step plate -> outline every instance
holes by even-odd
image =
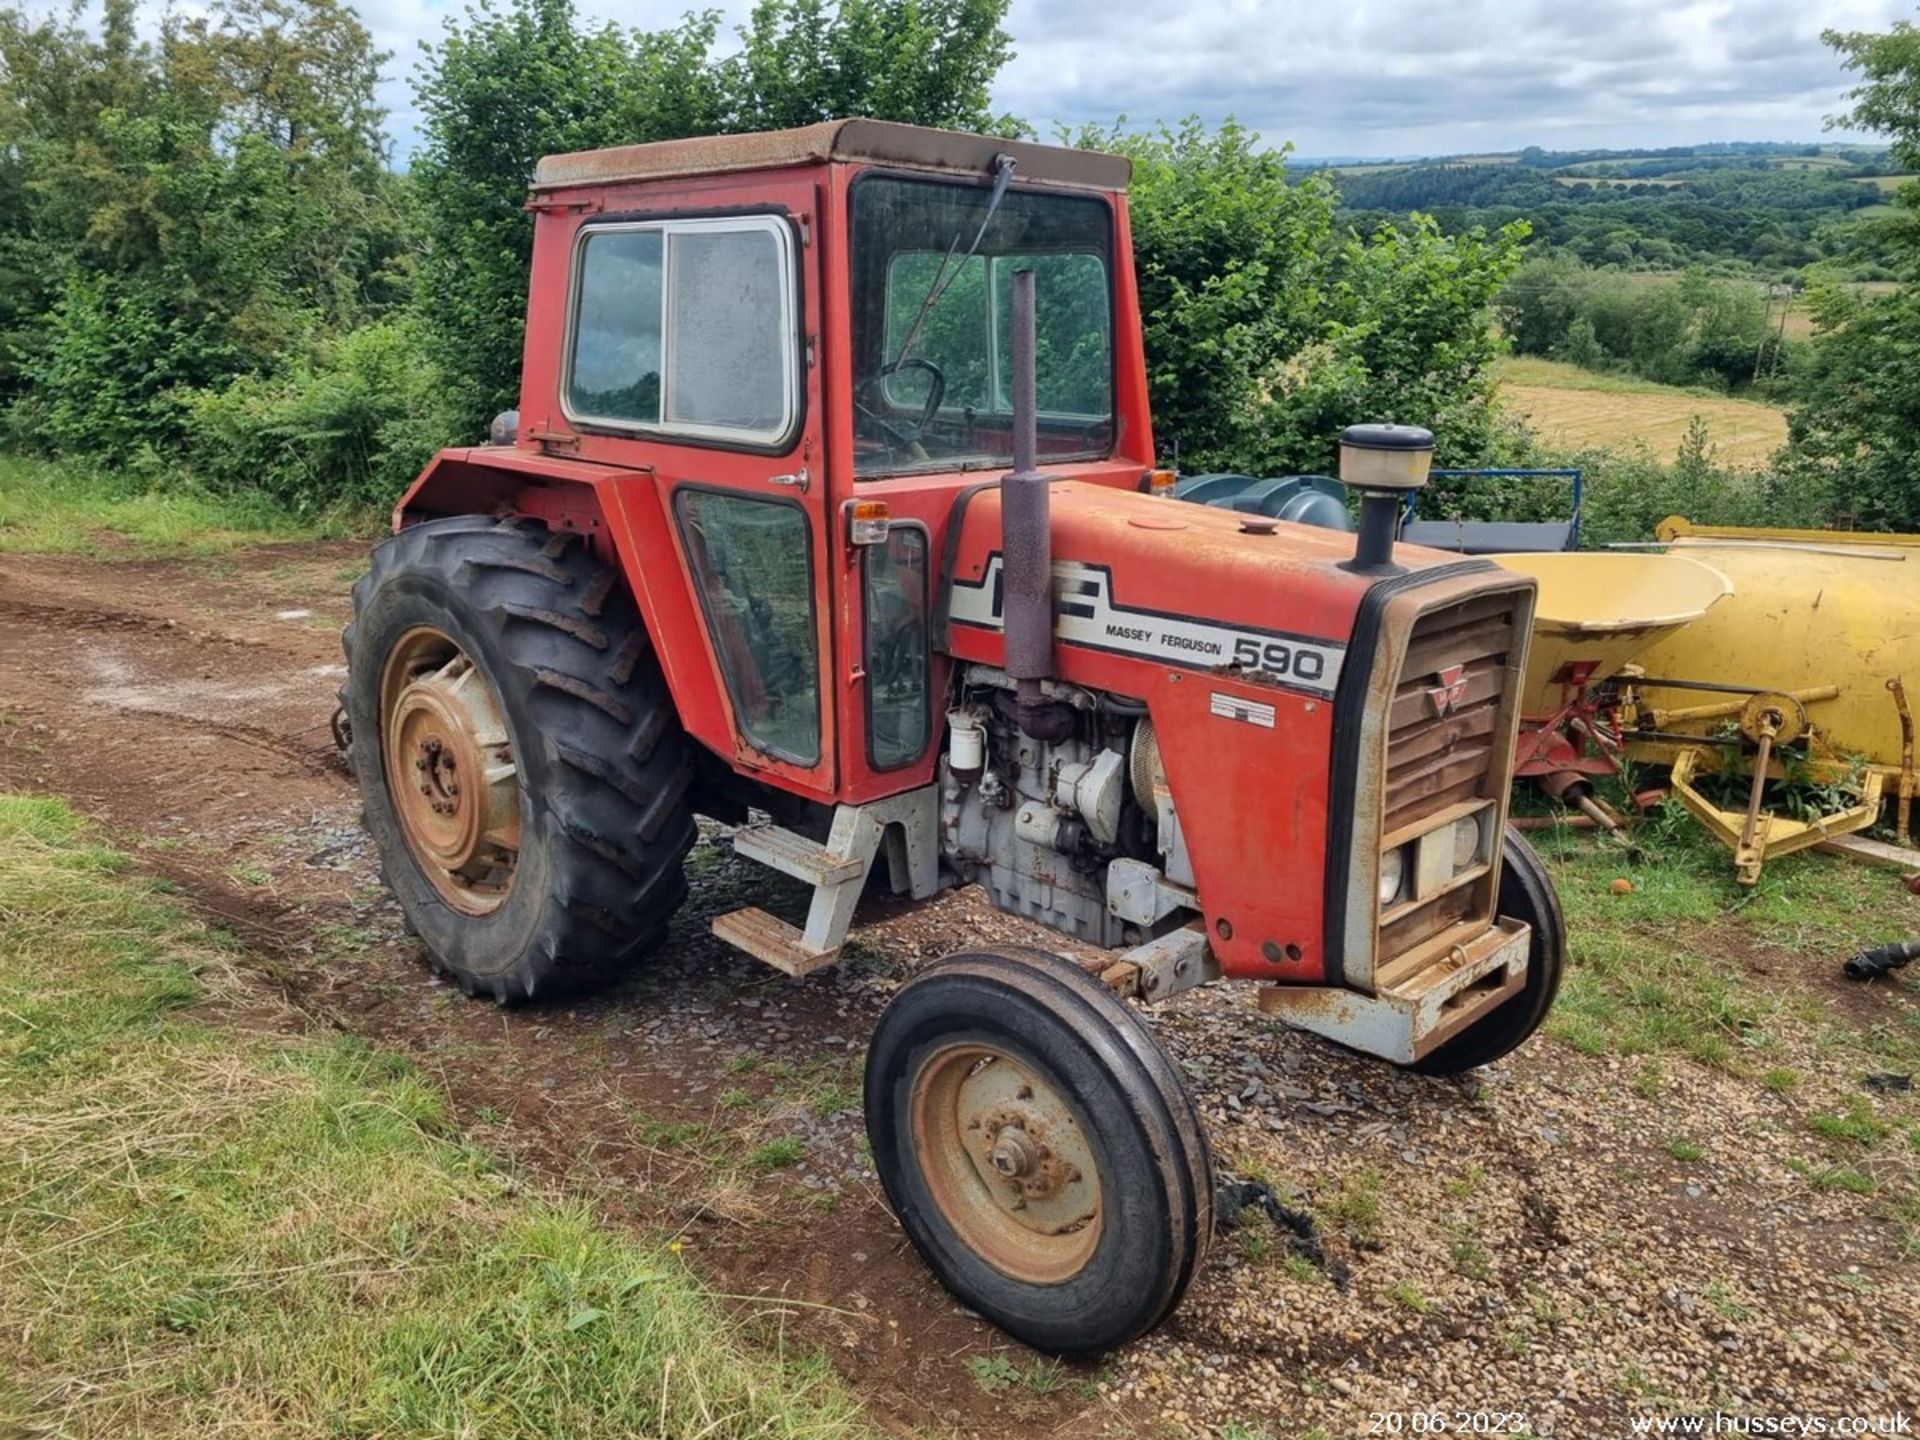
[[[798,928],[758,907],[747,907],[715,918],[710,929],[716,937],[795,978],[801,978],[834,962],[840,950],[814,951],[805,946],[802,933]]]
[[[733,847],[738,854],[816,886],[829,886],[856,880],[863,876],[867,865],[861,860],[833,853],[814,840],[774,825],[755,825],[736,831],[733,837]]]

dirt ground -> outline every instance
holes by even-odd
[[[928,1276],[887,1213],[862,1149],[858,1079],[865,1033],[891,992],[916,963],[974,942],[1058,943],[962,891],[921,910],[866,913],[843,965],[796,984],[719,945],[706,934],[712,916],[775,888],[711,831],[694,853],[695,891],[662,955],[629,984],[589,1002],[508,1011],[466,999],[433,977],[378,884],[352,785],[328,735],[349,586],[363,555],[355,544],[268,546],[213,562],[0,558],[0,787],[66,795],[258,956],[260,976],[322,1024],[400,1051],[442,1079],[480,1141],[598,1204],[611,1222],[670,1229],[714,1288],[793,1342],[826,1350],[887,1428],[903,1434],[1329,1436],[1406,1433],[1437,1410],[1448,1432],[1614,1436],[1640,1413],[1883,1415],[1920,1403],[1920,1264],[1877,1199],[1805,1180],[1806,1116],[1867,1094],[1810,1036],[1790,1060],[1810,1084],[1785,1094],[1728,1071],[1681,1063],[1651,1087],[1642,1064],[1541,1039],[1467,1083],[1421,1080],[1357,1058],[1260,1018],[1245,990],[1213,986],[1171,1004],[1154,1022],[1200,1096],[1222,1170],[1267,1179],[1317,1218],[1328,1260],[1315,1266],[1265,1222],[1221,1234],[1183,1309],[1161,1332],[1094,1368],[1049,1365],[962,1311]],[[1816,1007],[1836,1004],[1832,965],[1755,952],[1755,971]],[[1849,1024],[1913,1027],[1920,997],[1905,981],[1844,995]],[[1866,1097],[1875,1110],[1920,1163],[1920,1129],[1911,1099]]]

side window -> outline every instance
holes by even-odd
[[[925,532],[912,526],[895,526],[884,545],[863,546],[863,596],[869,761],[875,770],[888,770],[913,762],[925,753],[931,735],[927,539]]]
[[[777,436],[787,428],[786,388],[792,345],[782,311],[788,275],[777,234],[765,228],[746,230],[689,230],[670,234],[667,295],[669,368],[665,410],[665,424],[723,428]]]
[[[771,216],[586,227],[575,252],[574,309],[563,394],[568,417],[588,423],[647,429],[760,446],[776,444],[790,433],[798,408],[797,313],[790,233],[785,223]]]
[[[794,763],[811,766],[820,760],[819,676],[808,523],[804,511],[792,503],[740,494],[682,488],[675,498],[677,517],[740,732],[757,750]]]

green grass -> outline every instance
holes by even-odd
[[[1385,1213],[1382,1176],[1377,1167],[1369,1164],[1343,1181],[1339,1189],[1321,1202],[1322,1213],[1337,1231],[1356,1243],[1369,1244],[1378,1242],[1384,1230]]]
[[[378,519],[343,511],[298,518],[263,498],[215,497],[184,486],[155,488],[75,462],[53,462],[0,453],[0,553],[212,557],[262,543],[374,533]]]
[[[769,1141],[757,1147],[748,1157],[748,1163],[751,1168],[762,1170],[785,1168],[795,1165],[806,1155],[806,1142],[798,1137],[788,1136]]]
[[[1617,850],[1565,832],[1541,832],[1537,843],[1552,860],[1557,889],[1567,914],[1572,963],[1548,1023],[1550,1032],[1585,1053],[1683,1057],[1736,1073],[1752,1072],[1776,1092],[1791,1089],[1799,1077],[1770,1053],[1789,1026],[1814,1032],[1831,1023],[1831,1013],[1803,992],[1754,976],[1731,958],[1765,944],[1793,956],[1842,958],[1864,944],[1905,934],[1912,924],[1911,901],[1881,872],[1808,853],[1770,861],[1757,887],[1736,885],[1727,853],[1684,818],[1655,820],[1640,837],[1652,860],[1634,866]],[[1841,1049],[1920,1066],[1920,1026],[1907,1022],[1878,1034],[1834,1030],[1833,1040]],[[1623,877],[1632,881],[1631,893],[1613,894],[1612,882]]]
[[[1418,1315],[1432,1314],[1436,1306],[1410,1281],[1400,1281],[1384,1292],[1388,1300]]]
[[[758,1346],[759,1321],[724,1316],[667,1246],[609,1227],[581,1204],[550,1197],[462,1138],[439,1088],[403,1061],[348,1040],[290,1034],[291,1015],[269,1012],[260,1028],[200,1018],[203,998],[231,1018],[267,1006],[239,979],[231,946],[189,919],[54,800],[0,795],[0,1215],[0,1432],[70,1436],[487,1437],[674,1435],[836,1437],[857,1433],[857,1409],[818,1359],[782,1358]]]

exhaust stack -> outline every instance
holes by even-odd
[[[1053,597],[1048,479],[1037,468],[1035,275],[1031,269],[1019,269],[1012,275],[1012,435],[1014,468],[1002,481],[1003,618],[1006,673],[1016,681],[1016,694],[1022,727],[1030,732],[1032,719],[1044,703],[1042,682],[1053,677]]]
[[[1426,486],[1435,443],[1432,433],[1424,428],[1391,424],[1363,424],[1350,427],[1340,437],[1340,481],[1361,496],[1361,513],[1356,554],[1340,567],[1361,574],[1391,575],[1403,572],[1392,558],[1406,496]]]

